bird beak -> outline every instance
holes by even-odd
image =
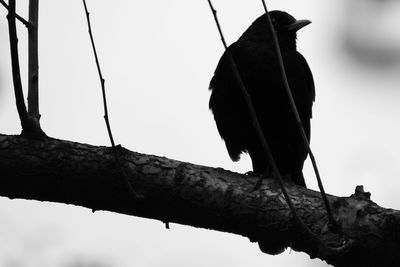
[[[305,20],[305,19],[303,20],[297,20],[293,23],[289,25],[285,26],[286,30],[291,31],[295,31],[295,32],[304,27],[305,26],[309,25],[312,22],[309,20]]]

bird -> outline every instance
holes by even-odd
[[[252,103],[264,135],[281,176],[288,177],[297,185],[306,187],[302,169],[308,154],[306,145],[302,138],[284,86],[274,46],[273,36],[269,29],[266,12],[253,22],[237,41],[231,44],[221,56],[209,85],[211,92],[209,103],[209,107],[214,117],[219,134],[224,141],[230,157],[233,161],[239,161],[241,153],[248,153],[251,159],[253,172],[266,177],[273,177],[272,168],[258,138],[247,106],[237,80],[229,57],[231,55]],[[315,89],[313,76],[309,66],[303,55],[297,51],[296,46],[297,31],[312,22],[308,20],[297,20],[291,15],[283,11],[275,10],[268,12],[278,40],[285,70],[292,95],[305,131],[309,143],[310,140],[310,121],[312,117],[312,107],[315,100]]]

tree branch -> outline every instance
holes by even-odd
[[[109,120],[108,111],[107,100],[105,86],[105,80],[103,77],[99,61],[95,44],[91,28],[90,15],[85,0],[83,0],[83,3],[86,17],[88,26],[88,31],[91,43],[92,48],[94,55],[99,78],[100,79],[104,111],[104,117],[106,125],[107,130],[113,151],[114,151],[114,155],[123,177],[122,177],[125,184],[127,190],[130,195],[135,198],[140,198],[141,196],[135,192],[128,180],[127,175],[120,161],[118,153],[113,137]]]
[[[39,121],[40,119],[39,106],[39,84],[38,86],[39,78],[38,50],[38,24],[39,2],[38,0],[29,0],[29,19],[32,26],[28,29],[28,112],[30,117],[34,122],[40,129],[40,125]]]
[[[21,80],[20,68],[19,63],[18,44],[18,40],[16,28],[15,17],[15,0],[10,0],[9,3],[8,14],[7,16],[9,28],[10,47],[12,70],[13,81],[14,87],[14,91],[16,102],[17,109],[21,123],[23,129],[27,128],[29,123],[28,120],[28,115],[25,104]]]
[[[109,120],[108,111],[107,100],[105,88],[105,80],[103,77],[99,61],[95,44],[92,32],[90,20],[90,14],[87,8],[86,2],[87,1],[83,0],[84,8],[87,21],[89,37],[90,37],[91,44],[95,59],[97,69],[99,78],[100,79],[102,95],[104,112],[104,118],[106,125],[107,130],[112,147],[115,147],[115,143],[113,137]]]
[[[121,159],[130,179],[130,184],[145,197],[137,201],[123,193],[125,189],[120,176],[122,175],[115,161],[112,149],[53,139],[34,140],[21,136],[12,136],[0,135],[0,195],[12,198],[22,198],[65,203],[87,207],[93,210],[105,210],[132,215],[238,234],[247,237],[252,241],[269,238],[272,242],[277,238],[283,239],[293,250],[307,252],[312,258],[317,257],[336,266],[400,266],[400,211],[380,207],[369,199],[369,195],[360,188],[350,197],[339,197],[328,195],[334,214],[343,231],[340,235],[330,231],[320,193],[285,182],[288,193],[300,217],[329,247],[323,247],[304,238],[297,228],[276,181],[268,178],[257,192],[253,190],[257,178],[245,176],[218,168],[205,167],[155,156],[136,153],[120,148]]]
[[[21,79],[18,50],[18,42],[15,19],[16,16],[15,11],[15,0],[10,0],[9,3],[8,14],[7,16],[9,28],[10,48],[13,80],[16,103],[17,109],[19,116],[22,128],[22,134],[37,138],[42,138],[46,137],[45,133],[40,129],[39,121],[28,113],[26,108],[21,80]]]
[[[21,22],[29,29],[31,27],[31,23],[27,21],[19,15],[15,13],[15,17]],[[0,4],[1,4],[8,10],[9,10],[9,6],[6,4],[4,0],[0,0]]]

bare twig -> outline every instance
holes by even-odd
[[[28,128],[29,121],[27,112],[25,104],[21,80],[20,68],[19,64],[18,45],[18,39],[16,30],[15,15],[15,0],[10,0],[9,5],[7,19],[8,19],[11,57],[12,71],[14,90],[16,101],[17,110],[20,118],[22,129]]]
[[[266,15],[267,21],[268,19],[269,30],[273,37],[274,43],[275,53],[276,51],[279,66],[282,77],[282,79],[285,89],[287,95],[298,126],[301,136],[306,147],[312,163],[316,176],[318,184],[327,212],[329,220],[332,226],[336,227],[337,223],[334,218],[331,210],[330,205],[325,192],[316,163],[315,158],[313,154],[308,140],[300,117],[295,104],[289,85],[285,70],[281,53],[279,46],[278,38],[277,37],[270,18],[267,7],[264,0],[262,2]]]
[[[269,147],[268,143],[267,143],[260,125],[251,99],[246,89],[235,62],[232,55],[229,50],[222,32],[217,16],[217,12],[214,8],[210,0],[208,0],[209,5],[214,17],[220,36],[232,68],[234,75],[242,93],[250,113],[251,118],[258,137],[264,151],[268,157],[268,161],[271,166],[273,170],[273,174],[278,182],[287,203],[295,221],[301,228],[304,233],[312,240],[320,241],[318,238],[299,217],[290,198],[284,185],[278,169]]]
[[[115,158],[120,169],[122,174],[125,185],[128,190],[130,195],[131,195],[135,198],[141,198],[142,196],[135,192],[131,185],[127,174],[123,167],[119,158],[118,153],[113,137],[109,120],[108,113],[106,94],[105,87],[105,80],[103,77],[101,70],[97,53],[91,28],[90,18],[90,14],[87,8],[86,2],[87,1],[83,0],[84,7],[87,20],[88,28],[88,32],[90,37],[91,43],[95,58],[95,60],[101,84],[103,102],[104,112],[104,117],[110,141],[114,152]]]
[[[38,22],[39,4],[39,0],[29,0],[29,19],[31,26],[28,30],[28,113],[31,119],[35,121],[39,125],[40,116],[39,109],[39,90],[38,81],[39,77],[38,66]]]
[[[31,23],[27,21],[19,15],[15,13],[14,12],[15,17],[21,22],[29,29],[31,27]],[[5,2],[4,0],[0,0],[0,4],[2,4],[8,11],[9,7]]]
[[[16,104],[21,123],[22,129],[22,134],[35,138],[42,138],[47,136],[41,129],[39,124],[39,120],[32,116],[28,113],[25,105],[21,79],[19,62],[18,47],[18,41],[16,29],[15,17],[15,0],[10,0],[9,3],[8,14],[7,16],[9,27],[10,47],[11,53],[12,71]]]

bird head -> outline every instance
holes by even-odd
[[[287,13],[282,11],[275,10],[269,12],[269,15],[271,19],[273,25],[276,32],[297,32],[298,30],[311,23],[311,21],[307,20],[296,20],[294,17]],[[265,14],[260,17],[265,16],[267,16]]]
[[[311,21],[307,20],[297,20],[289,14],[283,11],[274,10],[269,12],[272,24],[277,35],[281,50],[287,50],[296,49],[296,33],[298,30],[311,23]],[[272,42],[273,39],[269,30],[266,14],[263,14],[253,22],[253,23],[246,31],[242,36],[247,39],[252,39],[257,41],[261,41]]]

